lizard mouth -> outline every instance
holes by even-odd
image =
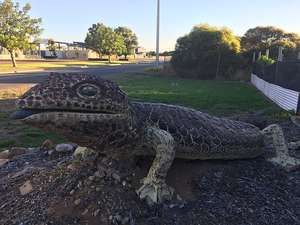
[[[90,111],[74,110],[70,110],[48,109],[25,109],[27,108],[18,110],[11,114],[10,118],[14,120],[20,120],[25,119],[33,115],[38,114],[54,112],[59,113],[79,113],[98,114],[102,114],[113,115],[114,113],[102,111]]]

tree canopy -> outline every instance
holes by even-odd
[[[36,37],[40,34],[42,30],[40,27],[41,22],[41,18],[32,18],[28,15],[31,8],[30,4],[26,4],[24,7],[20,8],[19,4],[15,3],[11,0],[5,0],[1,3],[0,1],[0,45],[8,50],[11,56],[12,62],[14,67],[16,67],[15,55],[15,51],[19,50],[23,50],[29,48],[31,40]]]
[[[270,49],[270,56],[274,58],[278,55],[278,47],[281,46],[285,49],[287,56],[291,54],[297,54],[295,52],[297,48],[300,44],[300,36],[295,33],[289,33],[279,28],[271,26],[267,26],[263,27],[259,25],[258,27],[252,28],[247,31],[241,39],[241,44],[243,52],[260,51],[265,51],[266,49]]]
[[[125,44],[125,48],[123,52],[122,53],[125,57],[126,59],[128,55],[133,54],[135,49],[138,45],[138,39],[136,35],[130,28],[126,27],[119,27],[115,29],[115,31],[116,33],[122,36]]]
[[[109,57],[109,62],[112,55],[123,55],[127,58],[128,54],[133,54],[134,50],[138,43],[136,36],[130,28],[124,27],[119,27],[114,30],[113,28],[106,26],[102,23],[96,23],[98,24],[93,24],[91,28],[89,28],[85,41],[86,45],[93,50],[97,52],[100,56],[106,53]]]
[[[214,79],[220,77],[228,78],[239,65],[240,59],[239,53],[240,51],[240,40],[234,35],[232,31],[227,28],[219,28],[207,25],[208,24],[203,24],[194,27],[191,32],[187,35],[178,39],[171,62],[176,72],[180,75],[186,77],[192,77],[202,79]]]
[[[92,27],[89,28],[85,40],[86,45],[91,49],[98,53],[100,57],[103,54],[104,50],[105,40],[105,36],[107,28],[104,24],[100,23],[96,23],[98,24],[93,24]]]

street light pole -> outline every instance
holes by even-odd
[[[160,0],[157,0],[157,26],[156,41],[156,66],[159,67],[159,47],[160,31]]]

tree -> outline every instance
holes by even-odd
[[[53,39],[49,39],[48,42],[48,48],[51,53],[52,51],[53,56],[56,57],[56,52],[57,46],[54,40]]]
[[[96,23],[98,24],[93,24],[91,28],[90,27],[86,37],[85,42],[89,48],[90,48],[97,52],[100,56],[103,54],[107,54],[109,57],[109,62],[111,62],[111,56],[114,54],[122,54],[125,50],[126,47],[122,36],[116,33],[112,28],[108,27],[101,23]]]
[[[103,53],[108,55],[110,64],[111,62],[111,56],[115,54],[116,55],[120,55],[124,52],[126,47],[124,41],[123,37],[115,32],[114,31],[112,28],[108,27],[106,27],[105,31],[104,29],[104,34]]]
[[[104,35],[105,33],[106,27],[105,25],[101,23],[96,23],[98,24],[93,24],[88,30],[87,37],[86,35],[85,41],[86,45],[91,49],[98,53],[100,58],[101,58],[102,55],[104,50],[103,46],[105,41]]]
[[[122,54],[126,57],[124,58],[127,59],[127,56],[134,53],[135,48],[138,46],[138,40],[136,35],[130,28],[124,27],[119,27],[115,29],[115,32],[123,37],[126,49],[125,47],[124,51],[125,50]]]
[[[278,51],[279,46],[286,48],[287,53],[293,51],[297,46],[300,41],[300,36],[295,33],[288,33],[281,29],[276,27],[270,26],[263,27],[259,26],[248,30],[245,34],[241,39],[241,44],[243,52],[259,51],[263,52],[267,49],[270,49],[270,57],[276,58]]]
[[[219,77],[228,78],[233,75],[236,69],[240,67],[241,63],[240,50],[240,40],[227,28],[219,28],[206,25],[199,25],[194,27],[189,34],[178,39],[171,61],[171,63],[178,75],[191,78],[208,79],[214,79]]]
[[[15,52],[18,50],[24,50],[30,48],[30,42],[33,37],[37,37],[41,33],[42,29],[40,29],[41,17],[36,19],[32,18],[28,15],[31,8],[30,4],[26,4],[23,8],[20,9],[19,3],[15,3],[11,0],[4,0],[0,5],[0,45],[8,50],[10,54],[13,66],[16,67]]]
[[[146,56],[150,58],[151,57],[152,57],[156,56],[156,52],[154,51],[150,51],[146,53]]]

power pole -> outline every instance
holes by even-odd
[[[156,66],[159,67],[159,47],[160,31],[160,0],[157,0],[157,25],[156,40]]]

